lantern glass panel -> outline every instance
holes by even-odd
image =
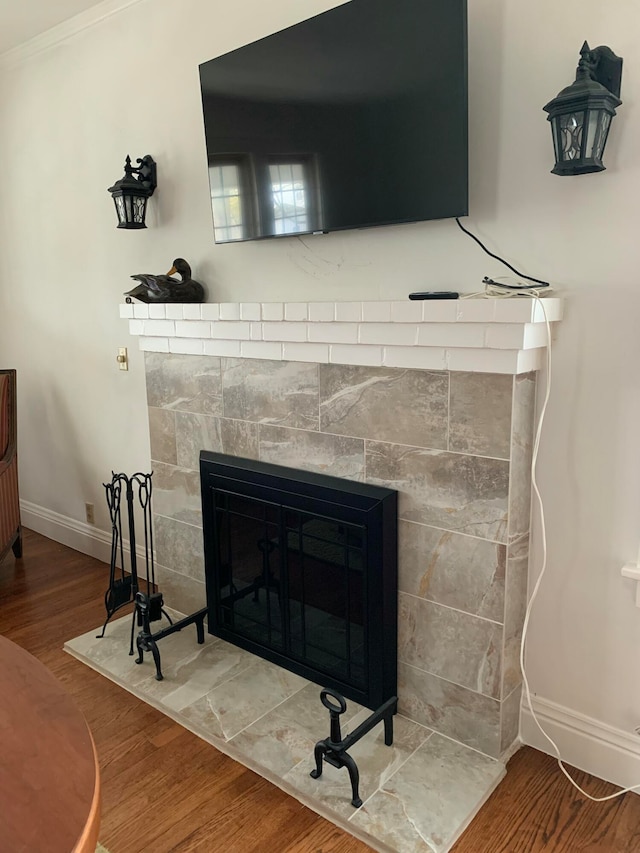
[[[123,200],[122,196],[114,196],[114,201],[117,213],[119,224],[126,224],[126,219]]]
[[[610,126],[612,116],[607,111],[601,111],[598,122],[598,134],[597,132],[594,152],[594,156],[601,160],[606,142]]]
[[[138,224],[144,224],[145,215],[146,199],[145,197],[135,196],[133,199],[133,221]]]
[[[560,156],[556,158],[558,162],[575,160],[580,158],[582,154],[582,147],[583,131],[585,116],[584,112],[573,112],[567,114],[558,116],[555,120],[556,132],[558,136],[556,145],[556,149]]]
[[[584,154],[585,158],[597,157],[597,139],[600,126],[600,121],[601,111],[596,109],[587,111],[586,130],[586,142]]]

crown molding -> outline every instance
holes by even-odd
[[[142,2],[142,0],[104,0],[90,8],[55,26],[0,55],[0,67],[5,68],[15,67],[32,58],[73,37],[132,6]]]

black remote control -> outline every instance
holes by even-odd
[[[425,292],[414,292],[409,294],[409,299],[412,300],[441,299],[459,299],[459,293],[452,291],[437,292],[433,291],[427,291]]]

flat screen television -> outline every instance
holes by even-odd
[[[460,216],[468,214],[467,40],[466,0],[353,0],[349,2],[199,65],[215,237],[217,243],[317,233]]]

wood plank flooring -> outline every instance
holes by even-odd
[[[26,530],[23,561],[15,562],[11,553],[0,565],[0,632],[39,658],[65,685],[85,715],[94,736],[100,760],[103,788],[103,805],[100,838],[112,853],[348,853],[367,853],[370,848],[309,810],[292,798],[62,651],[63,642],[97,626],[103,620],[103,596],[109,572],[106,565]],[[522,748],[509,763],[508,774],[454,848],[454,853],[537,853],[542,850],[563,853],[632,853],[640,850],[640,796],[632,793],[603,804],[590,803],[571,788],[552,759],[530,748]],[[577,779],[595,795],[610,793],[615,787],[580,772]]]

